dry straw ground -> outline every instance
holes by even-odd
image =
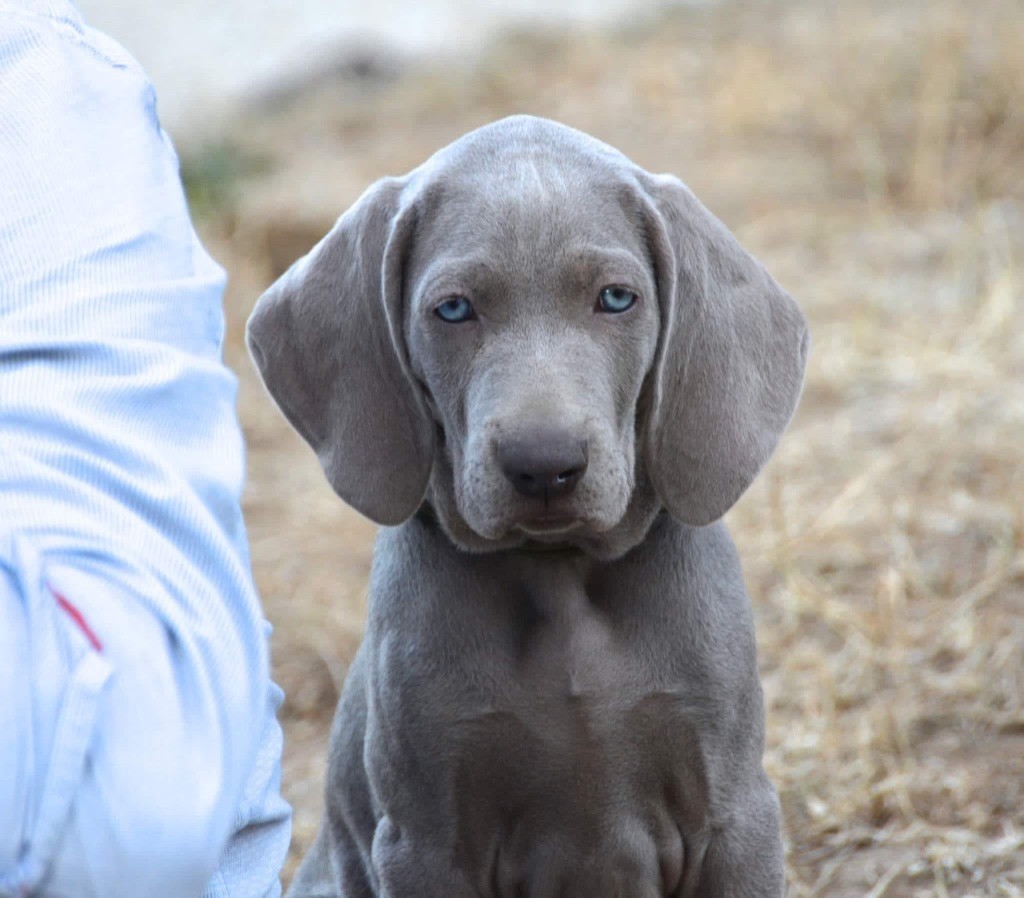
[[[644,166],[681,175],[802,302],[815,339],[803,404],[774,461],[730,516],[756,610],[768,719],[767,767],[782,793],[792,896],[1024,896],[1024,97],[1024,5],[981,0],[974,3],[754,3],[681,11],[626,28],[544,37],[508,34],[474,63],[428,63],[402,72],[367,59],[267,101],[227,133],[228,146],[186,159],[186,173],[213,249],[231,271],[228,357],[241,378],[241,414],[249,442],[250,477],[246,505],[257,577],[273,624],[276,677],[287,690],[285,790],[297,809],[292,864],[310,842],[320,810],[327,728],[337,691],[360,636],[373,528],[334,499],[309,453],[283,422],[255,381],[241,342],[243,322],[264,284],[313,241],[373,177],[406,170],[469,128],[510,112],[527,111],[562,119],[622,148]]]

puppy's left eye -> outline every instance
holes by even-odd
[[[615,314],[625,312],[635,304],[638,298],[637,294],[627,288],[618,286],[603,287],[599,294],[597,306],[599,311]]]
[[[471,320],[476,316],[472,305],[468,299],[462,296],[451,296],[434,309],[436,315],[446,322],[451,323],[460,323]]]

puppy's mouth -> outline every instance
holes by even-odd
[[[520,521],[515,524],[515,528],[530,536],[555,536],[571,532],[582,526],[583,522],[580,518],[563,514],[549,513],[543,513]]]

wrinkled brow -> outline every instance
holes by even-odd
[[[599,285],[616,284],[643,291],[651,280],[650,270],[643,257],[633,250],[624,246],[612,247],[583,246],[568,248],[564,253],[559,287],[567,293],[576,294],[588,291]]]
[[[478,255],[452,256],[447,255],[431,262],[417,280],[415,287],[415,298],[427,302],[448,295],[458,294],[472,297],[481,293],[488,293],[502,284],[502,279],[497,268],[490,259]]]

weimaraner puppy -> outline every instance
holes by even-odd
[[[785,891],[778,799],[762,767],[764,721],[751,611],[732,542],[720,520],[770,456],[799,399],[809,340],[804,318],[791,299],[678,179],[648,174],[606,144],[551,121],[515,116],[467,134],[405,177],[383,179],[371,187],[320,242],[261,297],[247,328],[250,349],[271,396],[314,450],[339,496],[380,525],[372,574],[366,636],[349,672],[331,734],[326,817],[289,893],[292,898],[778,898]]]

